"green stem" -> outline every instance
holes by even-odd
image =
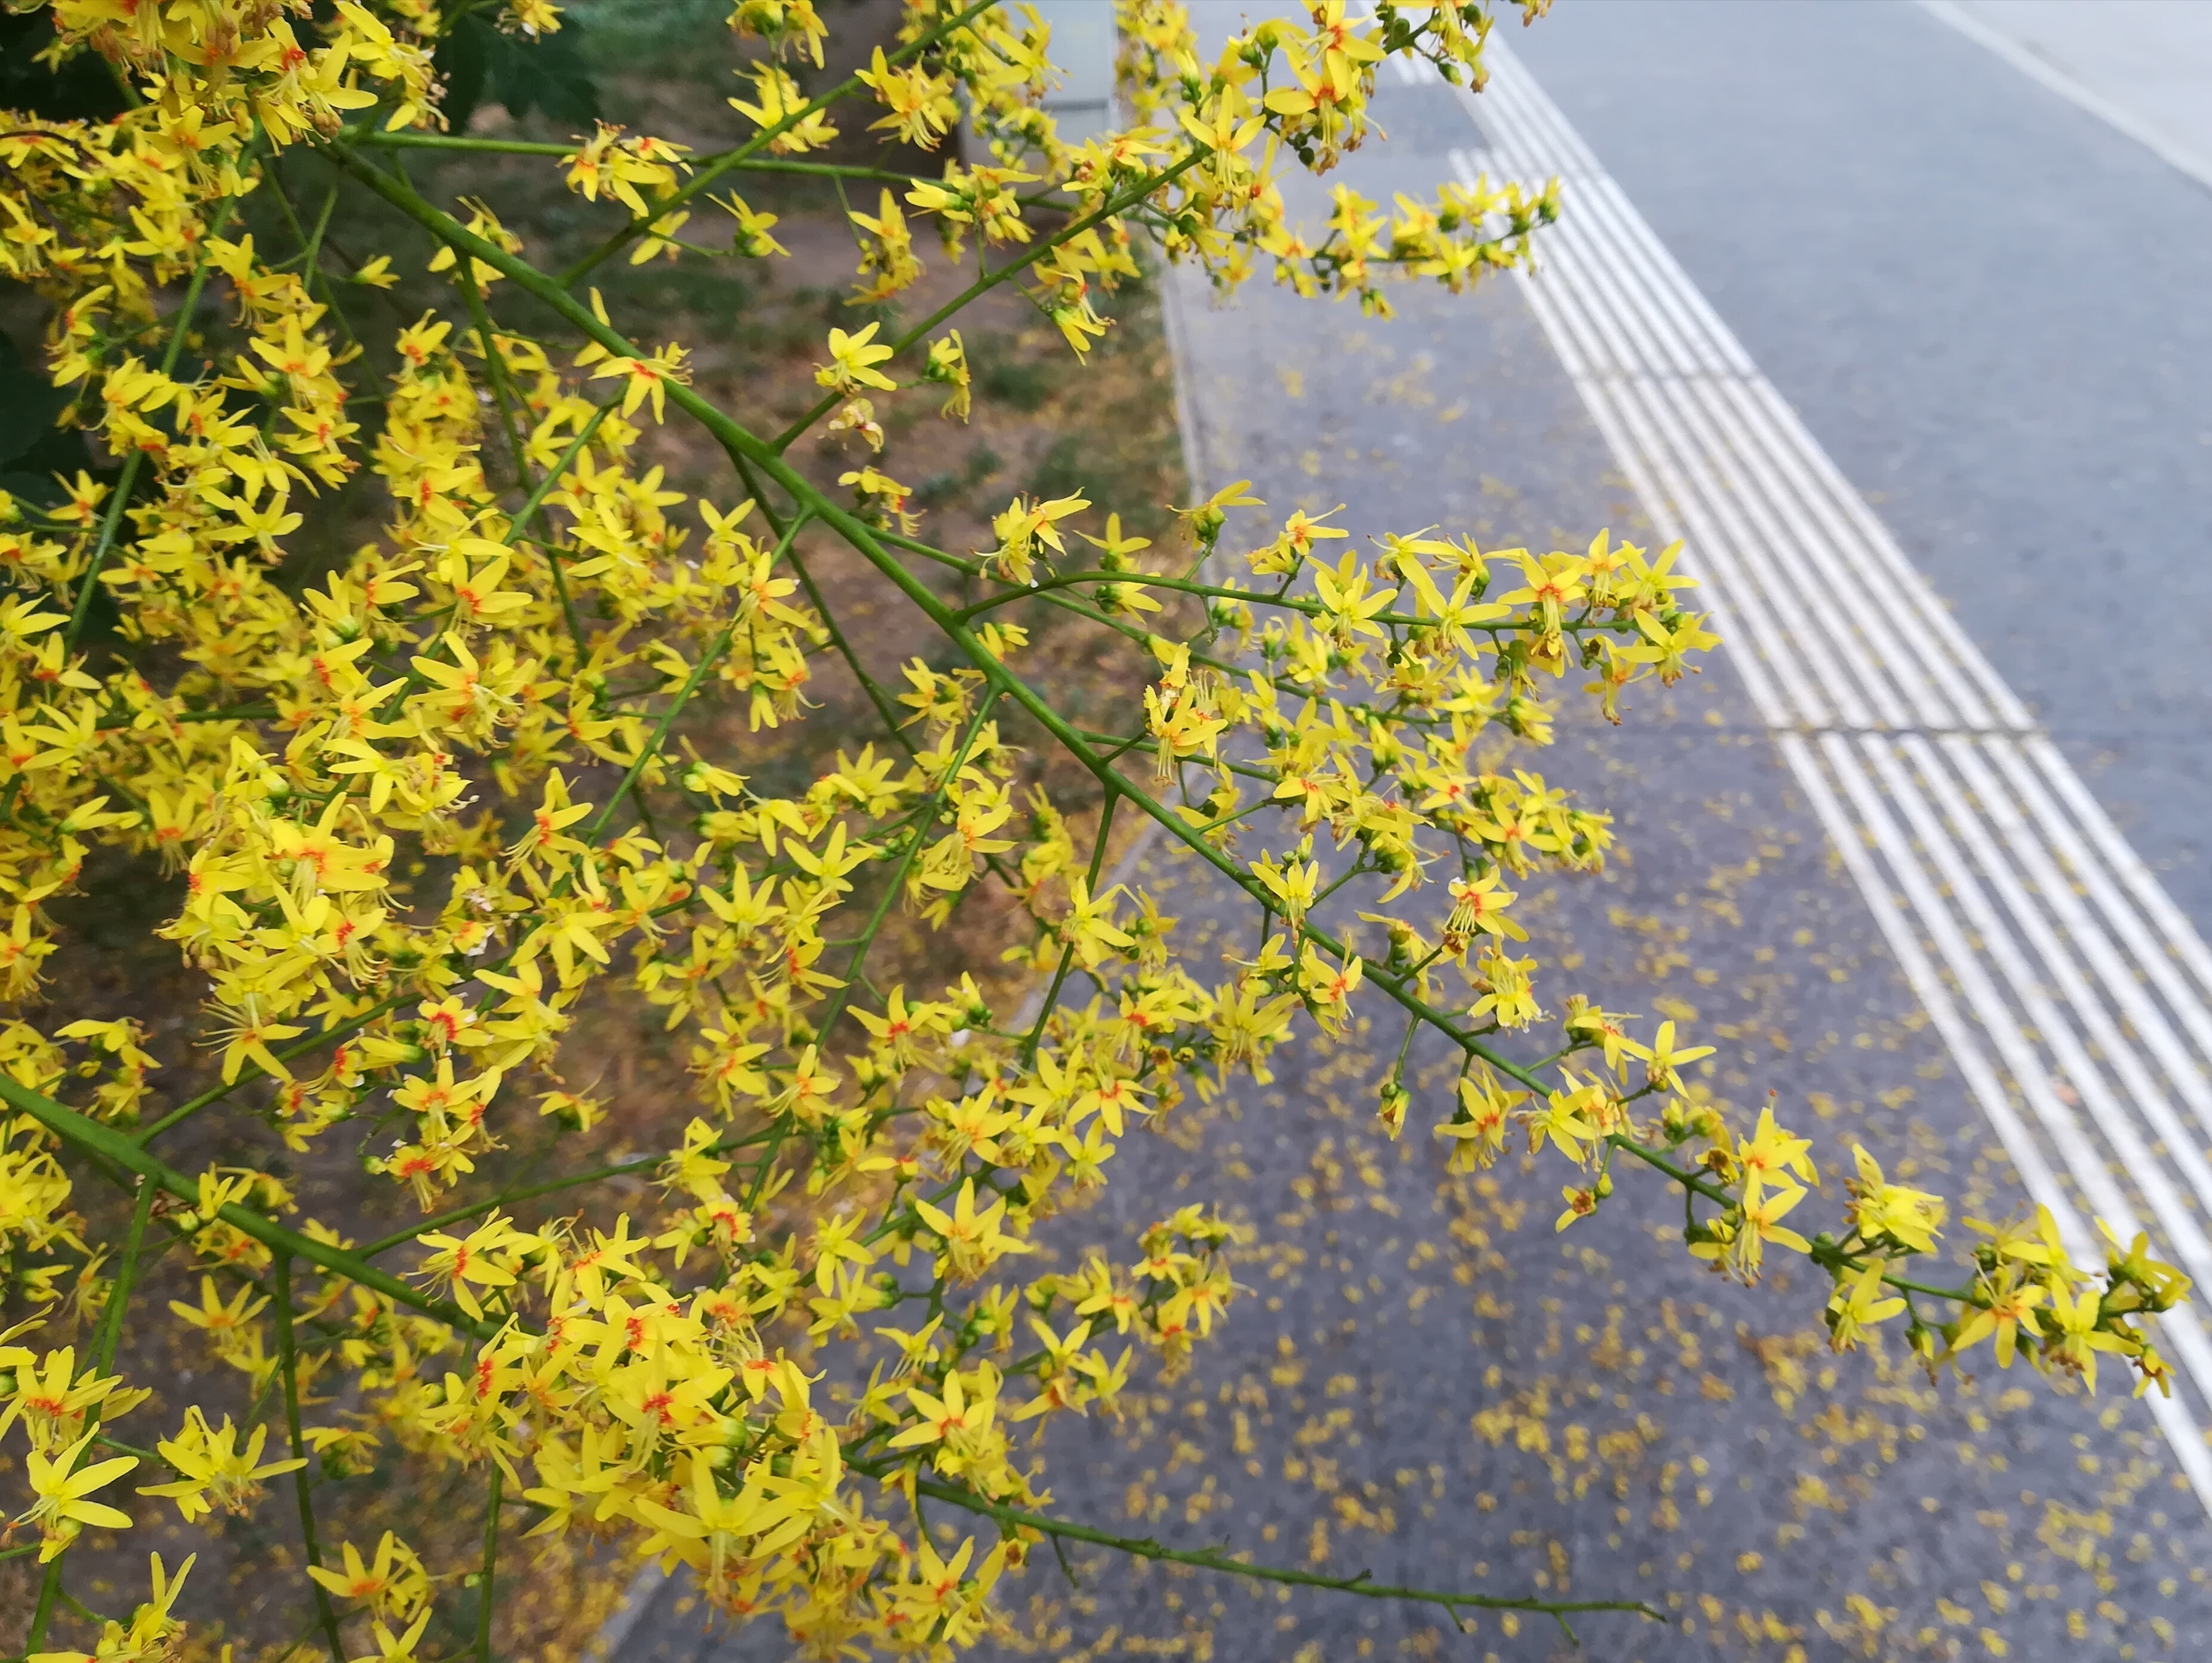
[[[536,517],[562,477],[624,395],[619,390],[595,409],[592,416],[566,448],[551,470],[541,479],[510,521],[508,535],[503,541],[510,546],[525,537],[529,523]]]
[[[843,978],[823,1021],[816,1028],[817,1042],[825,1041],[849,1004],[854,983],[919,854],[928,841],[929,822],[965,766],[966,759],[997,701],[994,697],[982,700],[951,764],[917,816],[915,828],[847,962]]]
[[[533,484],[524,440],[515,418],[515,400],[504,360],[498,349],[495,332],[470,262],[457,263],[456,278],[486,360],[487,370],[509,448],[517,487],[529,494],[525,513],[510,523],[509,546],[524,531],[558,477],[557,470],[549,480]],[[550,548],[543,549],[580,668],[587,656],[584,634],[556,554]],[[571,450],[578,450],[609,407],[604,404]]]
[[[404,1230],[388,1235],[355,1250],[365,1260],[415,1241],[426,1233],[439,1230],[516,1203],[619,1177],[649,1171],[669,1157],[656,1152],[527,1186],[505,1189],[489,1199],[459,1207],[427,1217]],[[718,1142],[710,1152],[720,1154],[768,1140],[769,1133],[759,1132]]]
[[[113,546],[145,453],[135,448],[124,462],[63,637],[64,652],[74,648],[86,626],[104,563]],[[210,246],[223,234],[235,206],[235,198],[225,197],[204,236],[161,365],[161,375],[171,376],[181,355],[189,327],[211,271]]]
[[[1188,849],[1258,903],[1267,905],[1265,893],[1250,875],[1197,835],[1181,815],[1146,792],[1101,758],[1058,710],[997,659],[932,590],[888,551],[866,522],[830,500],[788,464],[775,445],[757,436],[686,385],[670,383],[668,398],[706,429],[733,458],[751,464],[863,555],[944,633],[990,684],[1027,712],[1101,785],[1127,796]],[[637,357],[638,349],[545,274],[471,231],[423,199],[404,183],[349,155],[341,163],[393,205],[461,253],[482,260],[544,301],[611,354]],[[1418,1014],[1462,1047],[1535,1091],[1549,1090],[1544,1080],[1482,1042],[1400,979],[1370,968],[1365,978],[1407,1011]],[[1308,922],[1298,933],[1340,963],[1351,956],[1347,947]]]
[[[985,294],[1025,270],[1071,240],[1139,203],[1213,154],[1210,149],[1194,147],[1188,155],[1113,200],[1064,227],[1000,267],[986,270],[977,280],[890,344],[895,356]],[[771,442],[771,449],[779,456],[846,395],[831,391]]]
[[[1031,1065],[1072,965],[1076,948],[1072,938],[1064,946],[1054,977],[1043,998],[1033,1025],[1022,1045],[1021,1053],[1024,1067]],[[1109,786],[1104,796],[1098,829],[1085,881],[1090,901],[1097,903],[1097,889],[1110,835],[1110,826],[1121,793]]]
[[[125,1308],[140,1272],[143,1243],[157,1193],[154,1185],[140,1183],[115,1285],[110,1294],[97,1352],[96,1373],[103,1376],[112,1372],[119,1346]]]
[[[491,1465],[483,1540],[483,1559],[479,1578],[475,1651],[479,1663],[490,1663],[492,1624],[495,1610],[495,1569],[499,1549],[499,1533],[503,1472],[495,1460]]]
[[[672,724],[732,641],[743,619],[733,619],[718,635],[686,679],[605,807],[599,811],[586,831],[585,841],[595,845],[623,798],[632,791],[644,769],[659,751]],[[779,561],[788,552],[793,539],[807,522],[810,514],[804,510],[786,528],[775,556]]]
[[[337,182],[333,181],[327,190],[313,233],[301,257],[303,276],[311,284],[321,273],[319,268],[319,250],[339,196]],[[325,296],[330,294],[331,286],[326,276],[324,280]]]
[[[301,1423],[291,1287],[291,1255],[279,1253],[276,1259],[275,1308],[279,1361],[291,1455],[295,1460],[307,1461],[307,1451]],[[296,1467],[292,1474],[306,1559],[310,1569],[320,1569],[323,1563],[312,1497],[313,1466]],[[337,1614],[329,1590],[312,1575],[309,1578],[320,1624],[334,1663],[347,1663]]]
[[[154,1185],[142,1181],[134,1202],[131,1220],[116,1280],[102,1317],[94,1373],[95,1378],[110,1375],[119,1344],[125,1309],[139,1271],[143,1246],[157,1193]],[[57,1600],[69,1600],[62,1584],[66,1548],[46,1566],[24,1649],[26,1655],[38,1653],[43,1645]],[[87,1429],[96,1429],[100,1416],[97,1405],[86,1413]]]
[[[342,1041],[414,996],[410,992],[386,998],[355,1017],[274,1053],[280,1062],[289,1062],[333,1041]],[[160,1133],[228,1097],[247,1081],[242,1071],[238,1080],[203,1091],[137,1134],[135,1142],[141,1146],[148,1144]],[[256,1077],[275,1078],[256,1065]]]
[[[897,713],[884,688],[860,664],[857,653],[835,618],[807,567],[794,552],[792,566],[830,636],[831,642],[883,722],[890,737],[912,756],[917,749],[904,731]]]
[[[65,1552],[49,1562],[43,1575],[30,1628],[27,1631],[23,1656],[27,1658],[36,1654],[43,1648],[54,1607],[60,1597],[63,1567],[66,1556]]]
[[[817,1044],[825,1043],[848,1006],[861,967],[900,892],[915,860],[927,839],[928,822],[963,766],[969,751],[996,700],[984,699],[952,763],[918,816],[913,834],[848,960],[843,977],[822,1022],[816,1026]],[[787,1115],[775,1125],[749,1188],[745,1205],[749,1211],[757,1210],[792,1121]]]
[[[520,155],[565,160],[578,154],[577,143],[432,134],[411,131],[365,132],[354,137],[353,143],[368,149],[416,149],[460,154]],[[931,175],[868,166],[800,161],[778,158],[763,159],[757,156],[726,164],[723,170],[910,185],[939,182]],[[658,218],[668,211],[664,205]]]
[[[1042,598],[1056,590],[1088,583],[1133,585],[1208,598],[1263,604],[1316,618],[1337,616],[1319,602],[1133,571],[1085,570],[1054,574],[1031,586],[1017,586],[960,610],[957,615],[963,621],[1003,604],[1030,597]],[[1370,616],[1367,622],[1404,628],[1433,629],[1444,627],[1440,618],[1386,611]],[[1516,633],[1526,625],[1526,616],[1516,616],[1486,622],[1471,622],[1456,626],[1472,632],[1496,634]],[[1633,622],[1618,622],[1600,626],[1624,633],[1635,630]]]

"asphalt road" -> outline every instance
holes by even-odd
[[[1451,1180],[1419,1130],[1392,1145],[1373,1126],[1370,1086],[1399,1035],[1385,1028],[1292,1058],[1275,1083],[1124,1146],[1103,1205],[1065,1226],[1064,1242],[1123,1242],[1173,1200],[1214,1196],[1253,1226],[1245,1302],[1184,1380],[1152,1383],[1129,1421],[1059,1427],[1047,1444],[1060,1513],[1187,1545],[1230,1540],[1278,1562],[1405,1583],[1650,1599],[1669,1619],[1587,1618],[1580,1654],[1598,1659],[2057,1656],[2174,1660],[2212,1655],[2212,1528],[2147,1413],[2123,1398],[2059,1395],[2021,1372],[1931,1387],[1899,1356],[1828,1356],[1815,1286],[1780,1275],[1750,1293],[1718,1284],[1685,1258],[1668,1197],[1629,1180],[1600,1219],[1556,1236],[1558,1173],[1502,1165],[1486,1183]],[[2212,924],[2203,617],[2203,465],[2212,439],[2212,330],[2200,301],[2212,261],[2212,194],[2066,101],[1911,7],[1571,4],[1512,43],[1528,66],[2202,928]],[[1570,719],[1540,767],[1614,810],[1628,853],[1600,880],[1550,885],[1529,911],[1554,992],[1689,1022],[1720,1047],[1706,1083],[1744,1114],[1772,1090],[1820,1135],[1831,1189],[1848,1138],[1987,1217],[2023,1205],[2021,1180],[1727,654],[1696,683],[1638,702],[1623,729]],[[1254,286],[1233,307],[1190,313],[1183,370],[1206,477],[1252,477],[1275,511],[1344,505],[1350,526],[1469,528],[1488,544],[1578,547],[1601,525],[1644,541],[1651,525],[1520,288],[1501,282],[1466,300],[1407,289],[1388,324]],[[1282,1660],[1572,1655],[1556,1630],[1486,1618],[1468,1641],[1418,1607],[1270,1591],[1079,1555],[1073,1587],[1046,1561],[1012,1592],[1033,1654]],[[1352,158],[1340,176],[1371,197],[1432,188],[1480,135],[1445,88],[1384,83],[1389,140]],[[707,1635],[677,1584],[655,1593],[620,1653],[671,1663],[785,1656],[787,1641]],[[1149,876],[1198,943],[1247,924],[1203,879],[1163,859]]]

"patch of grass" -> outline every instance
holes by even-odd
[[[718,343],[751,342],[759,327],[750,317],[758,300],[756,287],[744,277],[693,258],[673,263],[656,262],[638,267],[610,264],[596,280],[612,306],[617,306],[630,315],[684,315],[701,334]]]
[[[1056,361],[1035,360],[1023,356],[1016,337],[994,331],[981,334],[970,343],[969,353],[977,392],[985,399],[1027,414],[1040,410],[1056,391],[1065,369]]]
[[[629,68],[645,63],[660,70],[678,66],[698,55],[695,50],[701,39],[712,39],[731,9],[726,0],[570,0],[564,9],[591,29],[593,52],[610,68]]]
[[[915,501],[925,509],[942,507],[964,500],[972,491],[1005,467],[1005,460],[986,443],[975,446],[960,469],[944,470],[929,476],[915,489]]]
[[[1058,498],[1083,494],[1096,476],[1096,468],[1086,465],[1086,458],[1093,447],[1076,434],[1065,434],[1056,439],[1039,459],[1030,476],[1029,489],[1032,495],[1044,498]]]
[[[850,286],[839,282],[800,286],[793,290],[790,298],[795,308],[814,308],[822,324],[856,331],[872,323],[881,324],[884,336],[896,335],[902,310],[896,301],[855,301]]]

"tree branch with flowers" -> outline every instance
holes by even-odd
[[[50,309],[48,372],[120,470],[43,505],[9,501],[0,533],[0,1435],[24,1446],[14,1546],[44,1567],[21,1651],[63,1658],[64,1613],[88,1621],[97,1656],[166,1656],[182,1643],[173,1569],[126,1617],[93,1613],[70,1588],[71,1551],[86,1528],[126,1531],[166,1503],[187,1524],[294,1506],[306,1642],[373,1655],[489,1657],[505,1521],[688,1568],[716,1607],[824,1646],[957,1648],[989,1633],[1000,1585],[1039,1545],[1073,1540],[1232,1575],[1477,1611],[1651,1612],[1633,1602],[1394,1587],[1170,1547],[1054,1513],[1022,1429],[1094,1407],[1112,1411],[1142,1361],[1171,1372],[1235,1319],[1230,1223],[1203,1205],[1154,1224],[1132,1264],[1036,1271],[1039,1228],[1111,1180],[1116,1148],[1195,1096],[1263,1077],[1285,1045],[1391,1007],[1405,1024],[1395,1061],[1375,1083],[1376,1116],[1395,1139],[1418,1111],[1455,1172],[1487,1167],[1524,1133],[1565,1178],[1561,1229],[1601,1209],[1617,1164],[1680,1189],[1689,1253],[1742,1283],[1785,1252],[1825,1272],[1838,1350],[1899,1319],[1932,1369],[1984,1342],[2094,1385],[2100,1356],[2166,1385],[2150,1320],[2186,1281],[2130,1243],[2101,1266],[2069,1259],[2049,1219],[1969,1222],[1974,1276],[1942,1286],[1914,1272],[1950,1220],[1941,1198],[1890,1182],[1869,1155],[1827,1230],[1807,1236],[1800,1210],[1817,1181],[1809,1144],[1767,1108],[1747,1130],[1698,1101],[1680,1071],[1708,1050],[1565,999],[1548,1049],[1513,884],[1601,866],[1611,822],[1530,771],[1491,772],[1474,758],[1485,736],[1550,737],[1546,690],[1569,674],[1618,720],[1624,694],[1714,647],[1676,559],[1598,535],[1581,554],[1486,551],[1432,528],[1379,533],[1364,554],[1332,515],[1295,514],[1242,555],[1224,543],[1231,514],[1263,507],[1242,483],[1181,511],[1185,544],[1172,552],[1080,497],[1015,498],[994,516],[993,547],[940,549],[921,537],[913,492],[880,466],[885,407],[935,398],[945,420],[968,415],[972,372],[959,317],[987,295],[1018,294],[1079,359],[1148,259],[1203,270],[1221,289],[1265,270],[1300,293],[1386,313],[1391,281],[1448,287],[1524,264],[1559,209],[1556,185],[1452,185],[1389,213],[1340,185],[1318,230],[1285,207],[1281,182],[1327,170],[1371,133],[1376,66],[1395,54],[1477,86],[1492,15],[1482,4],[1312,12],[1252,27],[1209,60],[1170,0],[1117,0],[1127,126],[1065,143],[1042,108],[1053,74],[1042,31],[990,0],[908,0],[898,39],[811,95],[827,31],[808,0],[738,0],[732,143],[712,155],[603,125],[572,144],[447,132],[432,68],[457,8],[52,5],[58,57],[96,52],[130,90],[112,123],[0,118],[0,259]],[[592,282],[610,260],[775,261],[776,216],[746,202],[770,176],[878,193],[846,209],[860,253],[854,299],[878,305],[908,293],[929,228],[976,276],[903,329],[830,330],[817,362],[818,398],[772,434],[693,386],[690,354],[613,313]],[[195,1024],[220,1079],[172,1103],[145,1024],[67,1014],[70,951],[52,912],[97,850],[161,865],[185,879],[158,929],[211,989]],[[563,1035],[617,998],[659,1011],[696,1078],[696,1114],[663,1150],[594,1159],[589,1135],[618,1107],[561,1074]],[[330,1492],[395,1441],[482,1481],[480,1557],[449,1566],[332,1536]],[[406,171],[412,156],[474,151],[554,166],[611,223],[591,254],[563,271],[537,264],[491,203],[441,203]],[[392,250],[339,274],[325,264],[341,191],[377,198],[422,233],[454,300],[393,331],[393,373],[373,389],[349,307],[391,281]],[[247,1387],[135,1447],[127,1338],[161,1319],[133,1300],[173,1254],[202,1279],[170,1308]],[[944,986],[878,986],[886,929],[989,906],[1037,973],[1026,1014],[995,1005],[966,974]],[[749,779],[746,747],[694,742],[703,711],[742,710],[753,731],[803,724],[814,675],[849,674],[883,725],[800,790]],[[1115,826],[1141,820],[1207,872],[1254,924],[1251,950],[1213,976],[1178,941],[1157,896],[1113,878]],[[1048,615],[1129,656],[1145,687],[1121,731],[1084,727],[1025,668],[1024,617]],[[356,1182],[392,1187],[422,1216],[367,1243],[300,1212],[272,1168],[351,1146]],[[841,547],[932,645],[878,673],[814,568]],[[728,464],[723,485],[676,513],[643,458],[647,422],[695,424]],[[307,569],[300,528],[357,476],[374,481],[382,534],[329,569]],[[820,160],[840,128],[944,154],[936,175]],[[1405,1073],[1414,1038],[1436,1035],[1463,1060],[1442,1104],[1417,1104]],[[827,434],[870,450],[840,495],[791,459]],[[166,1159],[182,1127],[264,1153],[197,1169]],[[864,1343],[890,1347],[842,1409],[821,1386]],[[575,1141],[544,1170],[506,1157],[517,1126]],[[441,1642],[429,1633],[441,1583],[465,1578],[471,1621]],[[112,1253],[96,1239],[85,1192],[112,1189],[130,1221]],[[245,209],[279,201],[287,247],[231,234]],[[921,1527],[923,1498],[975,1521],[949,1554]],[[1385,944],[1371,957],[1322,917],[1358,902]],[[501,27],[536,36],[560,27],[547,0],[510,0]],[[280,169],[296,161],[327,181],[322,207],[295,209]],[[1055,801],[1039,782],[1045,752],[1089,782],[1083,801]],[[94,1344],[52,1344],[70,1312],[92,1314]]]

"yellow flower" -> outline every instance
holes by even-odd
[[[1911,1253],[1931,1253],[1947,1214],[1946,1204],[1939,1196],[1887,1182],[1880,1165],[1862,1144],[1853,1148],[1857,1176],[1850,1187],[1855,1197],[1848,1211],[1861,1236],[1871,1243],[1887,1241]]]
[[[1571,1075],[1568,1090],[1549,1092],[1545,1108],[1527,1117],[1531,1153],[1540,1151],[1547,1141],[1578,1164],[1585,1161],[1601,1132],[1589,1116],[1602,1100],[1602,1089],[1595,1085],[1576,1086]]]
[[[939,1397],[915,1387],[908,1388],[908,1399],[920,1417],[918,1423],[898,1434],[890,1441],[892,1448],[908,1448],[951,1441],[962,1434],[979,1432],[989,1427],[995,1413],[995,1389],[970,1397],[963,1386],[960,1373],[957,1369],[946,1375]],[[987,1375],[984,1380],[994,1388],[995,1379]]]
[[[1713,1261],[1731,1278],[1748,1286],[1759,1278],[1766,1243],[1775,1242],[1802,1253],[1810,1253],[1812,1245],[1804,1236],[1778,1223],[1802,1202],[1808,1193],[1802,1187],[1789,1184],[1753,1195],[1747,1187],[1745,1199],[1726,1217],[1705,1227],[1711,1237],[1691,1243],[1692,1255]]]
[[[21,1420],[34,1448],[51,1451],[82,1432],[88,1415],[96,1411],[103,1417],[118,1416],[146,1399],[147,1391],[125,1387],[120,1376],[101,1376],[89,1368],[81,1377],[76,1374],[75,1348],[65,1347],[46,1355],[42,1365],[29,1350],[0,1344],[0,1367],[14,1369],[13,1390],[4,1412],[0,1412],[0,1435]]]
[[[2017,1280],[2017,1272],[2008,1269],[1996,1282],[1984,1281],[1976,1290],[1987,1302],[1972,1311],[1960,1326],[1951,1350],[1960,1353],[1992,1335],[1999,1368],[2009,1369],[2022,1332],[2032,1344],[2039,1333],[2034,1309],[2050,1297],[2051,1290],[2041,1284]]]
[[[871,323],[855,333],[833,328],[827,337],[830,364],[817,367],[814,374],[817,385],[843,394],[865,387],[893,391],[896,384],[874,367],[895,356],[891,347],[874,343],[881,324]]]
[[[1736,1163],[1742,1171],[1746,1193],[1773,1183],[1787,1183],[1787,1174],[1792,1174],[1806,1184],[1821,1180],[1812,1162],[1812,1139],[1795,1136],[1774,1123],[1774,1102],[1759,1109],[1759,1123],[1749,1139],[1736,1146]],[[1698,1051],[1670,1053],[1672,1062],[1712,1055],[1712,1046],[1705,1046]],[[1659,1046],[1663,1047],[1674,1032],[1674,1024],[1669,1022],[1659,1030]],[[1647,1066],[1657,1066],[1656,1056]]]
[[[1889,1293],[1883,1279],[1888,1267],[1878,1259],[1840,1278],[1826,1308],[1832,1349],[1839,1351],[1855,1348],[1875,1326],[1905,1308],[1905,1301]]]
[[[2084,1384],[2093,1394],[2096,1387],[2098,1354],[2124,1351],[2128,1348],[2126,1340],[2100,1326],[2104,1315],[2099,1290],[2087,1286],[2073,1294],[2060,1287],[2049,1287],[2047,1314],[2038,1319],[2045,1337],[2045,1354],[2051,1362],[2081,1376]]]
[[[173,1498],[185,1522],[194,1521],[218,1508],[234,1515],[247,1513],[264,1493],[259,1480],[306,1466],[300,1458],[261,1466],[258,1461],[270,1429],[265,1424],[255,1427],[242,1450],[238,1447],[236,1429],[228,1415],[219,1430],[210,1428],[201,1409],[196,1404],[187,1408],[184,1428],[175,1438],[162,1440],[156,1448],[164,1460],[182,1476],[175,1482],[141,1488],[137,1493]]]
[[[751,68],[756,102],[748,102],[734,96],[727,99],[728,105],[769,132],[781,128],[769,142],[769,149],[778,155],[799,154],[825,145],[836,137],[838,130],[829,123],[822,112],[805,113],[808,101],[791,74],[774,64],[761,64]]]
[[[447,1289],[456,1303],[475,1319],[484,1316],[472,1284],[495,1289],[512,1287],[517,1280],[513,1270],[500,1260],[533,1239],[517,1232],[506,1219],[496,1215],[463,1240],[439,1232],[427,1232],[416,1238],[423,1246],[434,1249],[418,1265],[415,1273],[434,1287]]]
[[[1002,1233],[1008,1205],[1005,1197],[997,1195],[980,1213],[975,1209],[975,1182],[971,1177],[963,1180],[953,1210],[950,1214],[926,1201],[915,1201],[915,1211],[921,1221],[943,1241],[945,1250],[940,1260],[952,1275],[970,1278],[1004,1256],[1033,1252],[1033,1245]]]
[[[131,1517],[114,1507],[88,1499],[91,1494],[140,1465],[137,1457],[115,1457],[78,1468],[76,1460],[97,1434],[89,1430],[55,1456],[33,1449],[26,1454],[26,1477],[35,1500],[13,1523],[38,1529],[42,1536],[40,1563],[48,1562],[69,1547],[86,1524],[112,1530],[130,1527]]]
[[[621,411],[626,416],[633,412],[649,398],[655,422],[664,420],[667,386],[688,383],[690,377],[684,363],[687,355],[683,348],[671,344],[647,358],[617,355],[606,357],[592,369],[593,379],[622,376],[627,378]]]
[[[380,1619],[372,1621],[372,1637],[377,1649],[357,1659],[350,1660],[349,1663],[417,1663],[415,1650],[427,1627],[433,1612],[426,1608],[402,1633],[395,1635]]]
[[[341,1569],[310,1566],[307,1575],[339,1598],[360,1603],[380,1617],[404,1617],[416,1610],[430,1592],[428,1577],[416,1554],[388,1530],[380,1539],[372,1561],[365,1561],[359,1549],[349,1540],[343,1545]]]

